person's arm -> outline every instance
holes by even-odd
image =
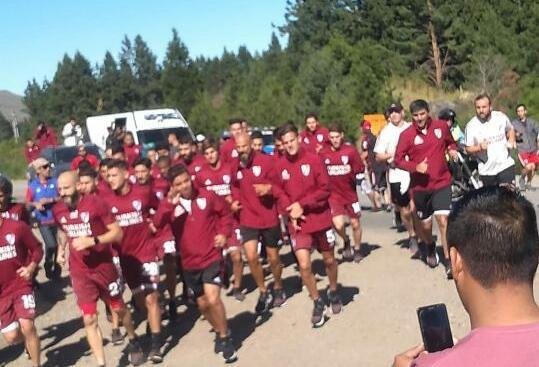
[[[172,197],[172,193],[170,191],[167,197],[160,201],[159,205],[156,212],[152,218],[153,225],[157,228],[163,228],[167,224],[171,222],[171,216],[175,206],[172,202],[178,199]]]
[[[352,173],[355,175],[359,173],[361,173],[365,171],[365,166],[362,161],[358,151],[355,149],[353,149],[351,156],[350,162]]]
[[[377,162],[386,162],[392,158],[393,156],[392,154],[388,152],[388,142],[384,133],[384,130],[382,130],[377,140],[374,148],[375,158]]]
[[[31,279],[35,271],[43,256],[43,252],[42,245],[33,234],[31,228],[24,223],[20,222],[21,226],[21,239],[24,245],[28,249],[29,255],[29,261],[26,265],[21,267],[17,270],[17,274],[21,277],[27,280]]]
[[[415,359],[421,354],[425,352],[424,345],[418,345],[394,357],[394,361],[392,367],[411,367]]]
[[[410,147],[410,143],[406,135],[401,134],[397,145],[394,157],[394,163],[396,167],[405,170],[409,172],[417,172],[417,165],[413,162],[406,159],[407,154]]]
[[[312,173],[315,177],[316,187],[312,190],[306,193],[298,202],[304,210],[307,209],[316,209],[326,205],[330,194],[329,183],[329,177],[326,169],[324,164],[320,161],[316,161],[311,164]]]
[[[67,138],[73,135],[73,127],[71,123],[66,123],[68,124],[64,125],[62,132],[62,136],[63,138]]]
[[[223,198],[216,195],[217,194],[210,193],[213,198],[214,204],[214,208],[217,220],[216,226],[215,245],[219,247],[223,247],[226,243],[227,239],[232,233],[232,214],[230,210],[229,206]]]
[[[477,139],[470,126],[471,123],[469,122],[466,127],[465,130],[465,145],[466,145],[465,149],[468,154],[476,154],[482,152],[483,150],[487,150],[487,145],[486,141],[478,142],[477,143]]]

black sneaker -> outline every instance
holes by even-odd
[[[444,263],[447,280],[449,280],[453,279],[453,277],[450,260],[446,258]]]
[[[237,361],[237,356],[236,351],[232,342],[232,338],[229,336],[222,338],[217,336],[215,340],[215,353],[221,355],[226,363],[231,363]]]
[[[259,315],[267,313],[270,309],[273,301],[271,293],[269,291],[265,291],[267,292],[260,293],[260,295],[257,303],[255,309],[255,315]]]
[[[284,289],[280,288],[282,289],[274,289],[273,292],[273,307],[279,307],[283,306],[286,302],[287,298]]]
[[[322,298],[318,298],[318,299],[314,301],[314,306],[311,321],[314,329],[322,326],[325,322],[325,315],[324,315],[326,308],[326,306]]]
[[[176,320],[177,316],[177,307],[176,303],[174,299],[171,299],[168,304],[168,306],[169,320],[173,321]]]
[[[437,244],[433,243],[430,245],[428,245],[427,252],[426,262],[427,264],[430,268],[434,268],[438,266],[439,262],[439,256],[436,250],[436,245]]]
[[[151,342],[151,347],[148,356],[148,360],[152,361],[154,364],[161,363],[163,360],[163,355],[161,351],[161,346],[160,335],[152,335]]]
[[[364,258],[363,254],[362,254],[360,249],[354,249],[353,258],[353,260],[356,264],[357,263],[361,262]]]
[[[342,256],[344,261],[352,261],[354,257],[353,251],[351,247],[349,242],[345,242],[344,247],[342,252]]]
[[[134,366],[138,366],[143,364],[146,360],[142,349],[140,345],[137,340],[130,340],[129,343],[127,347],[128,357],[128,361]]]
[[[342,310],[343,306],[342,301],[337,291],[332,291],[328,288],[327,294],[332,312],[334,314],[339,314]]]
[[[111,343],[114,345],[120,345],[122,344],[124,340],[124,336],[121,332],[119,328],[114,328],[113,330],[112,328],[111,339]]]

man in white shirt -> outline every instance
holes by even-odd
[[[64,146],[76,146],[83,142],[83,135],[81,126],[77,123],[75,117],[71,116],[69,122],[64,126],[62,131],[62,135],[64,139]]]
[[[401,103],[392,103],[387,110],[389,123],[380,131],[374,150],[376,156],[376,160],[380,162],[387,162],[389,168],[388,177],[390,185],[391,200],[395,206],[395,210],[400,213],[403,222],[409,234],[409,248],[413,258],[420,256],[415,230],[413,225],[410,196],[408,191],[410,182],[410,175],[408,172],[395,167],[393,161],[396,148],[401,132],[407,129],[412,124],[404,120],[404,111]]]
[[[484,93],[475,98],[474,105],[475,103],[476,116],[469,121],[466,126],[466,139],[465,141],[467,153],[475,155],[478,162],[478,168],[479,174],[484,186],[507,185],[515,185],[515,164],[509,153],[509,149],[515,149],[515,133],[512,125],[508,117],[502,112],[492,110],[491,101],[490,97]]]

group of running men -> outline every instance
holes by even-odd
[[[103,342],[97,319],[97,301],[103,299],[110,314],[113,344],[121,344],[124,338],[119,328],[124,327],[128,338],[128,359],[135,366],[148,359],[157,364],[163,360],[161,328],[160,283],[160,261],[164,268],[164,282],[168,295],[168,313],[171,320],[176,318],[177,273],[183,282],[184,298],[195,300],[200,311],[215,331],[215,352],[231,363],[237,358],[219,289],[229,282],[225,261],[231,262],[233,284],[231,293],[239,302],[246,298],[242,289],[243,259],[245,258],[260,294],[254,312],[262,318],[273,307],[281,307],[288,299],[283,287],[280,251],[283,243],[290,243],[302,281],[313,302],[311,321],[313,327],[323,326],[328,303],[333,314],[341,313],[343,306],[338,287],[338,269],[334,249],[337,233],[343,240],[342,259],[359,263],[364,255],[361,248],[361,209],[357,189],[377,188],[375,163],[387,163],[391,199],[409,235],[409,246],[413,259],[423,256],[429,267],[436,267],[440,262],[432,232],[432,215],[438,223],[447,276],[451,277],[445,232],[451,205],[451,176],[447,161],[457,157],[457,146],[448,122],[431,118],[427,101],[417,100],[410,104],[411,123],[404,121],[404,108],[395,102],[386,109],[387,124],[369,149],[370,123],[362,122],[363,136],[359,149],[345,141],[343,128],[335,123],[323,128],[315,114],[305,116],[305,129],[300,132],[289,122],[274,130],[275,153],[269,156],[261,152],[258,136],[249,134],[247,123],[241,119],[229,120],[230,138],[222,143],[209,137],[199,147],[187,136],[169,136],[169,146],[150,150],[146,158],[140,158],[139,150],[128,137],[128,144],[111,144],[106,158],[97,163],[90,159],[78,159],[72,170],[61,174],[57,180],[50,179],[50,163],[40,157],[32,162],[38,176],[32,183],[34,192],[58,191],[50,198],[29,197],[28,202],[38,211],[51,210],[51,218],[67,239],[55,255],[55,262],[62,265],[68,260],[72,288],[82,315],[89,344],[99,366],[105,365]],[[33,321],[35,314],[33,278],[43,256],[42,247],[25,222],[25,206],[11,202],[12,183],[0,175],[0,330],[9,343],[24,339],[32,364],[40,365],[40,343]],[[479,173],[485,185],[514,184],[514,165],[508,150],[516,145],[514,129],[505,114],[492,110],[489,96],[481,95],[475,99],[476,116],[466,126],[466,150],[479,158]],[[145,310],[151,343],[148,355],[144,354],[136,334],[130,310],[123,301],[124,283],[131,289],[135,310]],[[320,295],[311,266],[311,253],[316,249],[321,253],[329,283],[327,298]],[[273,278],[271,285],[266,283],[263,264],[267,259]]]

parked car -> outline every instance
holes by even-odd
[[[70,170],[72,160],[78,155],[78,146],[57,146],[44,149],[41,153],[41,157],[47,159],[51,165],[51,172],[53,177],[57,177],[64,172]],[[100,161],[104,156],[103,152],[96,144],[88,143],[83,145],[88,153],[96,156]],[[35,178],[35,172],[32,168],[29,173],[30,179]]]

